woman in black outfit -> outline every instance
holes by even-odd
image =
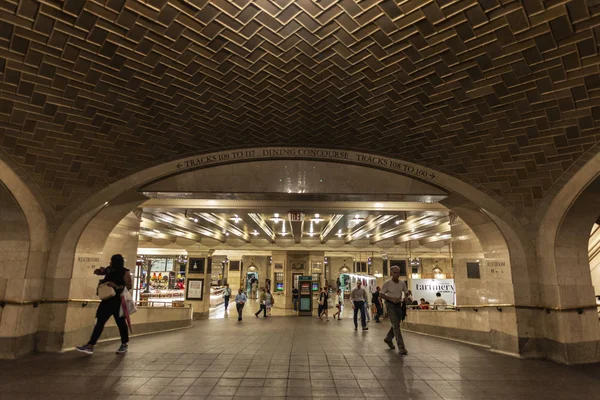
[[[326,287],[324,287],[321,292],[319,298],[318,317],[321,321],[322,320],[322,316],[324,313],[326,317],[326,321],[329,321],[328,314],[328,303],[329,295]]]
[[[100,280],[99,284],[106,283],[115,289],[116,295],[108,299],[102,300],[97,310],[96,315],[97,321],[90,339],[86,345],[75,347],[78,351],[93,355],[94,347],[101,335],[105,325],[109,318],[113,316],[119,329],[122,344],[116,353],[122,354],[127,352],[129,339],[127,323],[124,317],[119,317],[121,306],[121,295],[125,287],[130,291],[132,288],[132,280],[131,275],[128,269],[124,268],[124,259],[122,255],[116,254],[111,257],[110,266],[100,268],[95,270],[93,274],[105,276]]]

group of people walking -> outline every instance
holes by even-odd
[[[262,292],[258,298],[260,301],[260,309],[254,314],[258,318],[262,311],[264,318],[271,316],[271,309],[274,304],[274,298],[269,289],[265,288],[262,288]],[[248,296],[244,293],[242,289],[240,288],[235,298],[236,310],[238,314],[238,321],[243,321],[243,310],[248,300]],[[223,290],[224,308],[227,313],[231,296],[231,290],[228,283]]]
[[[93,354],[95,345],[100,337],[106,323],[111,316],[115,318],[121,337],[121,344],[116,354],[122,354],[127,352],[129,338],[126,318],[129,314],[121,312],[125,307],[124,292],[132,289],[132,278],[129,270],[124,267],[124,257],[118,254],[112,256],[109,267],[95,269],[94,274],[103,276],[98,285],[107,285],[113,292],[112,296],[108,296],[101,301],[96,313],[96,323],[89,341],[84,346],[78,346],[76,350],[89,354]],[[392,266],[390,270],[392,277],[373,293],[372,302],[376,308],[375,321],[379,323],[383,312],[382,302],[385,301],[387,314],[392,325],[383,341],[392,349],[395,349],[394,337],[401,355],[408,354],[401,332],[400,323],[406,314],[406,300],[412,303],[412,299],[405,283],[400,280],[400,267]],[[367,291],[363,288],[360,279],[350,294],[353,310],[354,329],[358,330],[358,314],[361,314],[361,326],[364,331],[368,330],[367,323],[368,313],[366,307],[368,303]],[[269,317],[271,308],[274,304],[274,298],[268,287],[262,289],[260,296],[260,309],[254,314],[257,318],[263,312],[263,318]],[[321,321],[324,315],[329,322],[329,293],[327,288],[323,288],[319,295],[318,317]],[[240,287],[235,298],[236,309],[238,314],[238,322],[243,320],[243,310],[248,300],[247,296]],[[343,303],[343,294],[339,288],[335,295],[333,303],[337,311],[333,314],[333,318],[340,320]],[[225,311],[227,311],[232,293],[227,283],[223,291]],[[292,294],[295,311],[297,308],[298,292],[296,288]],[[435,304],[441,306],[446,303],[439,299]],[[442,295],[437,294],[438,299]]]

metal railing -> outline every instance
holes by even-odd
[[[419,305],[409,305],[406,307],[413,310],[428,311],[461,311],[461,310],[478,312],[479,309],[494,308],[501,313],[506,308],[525,309],[544,310],[547,314],[553,311],[558,312],[568,312],[575,311],[579,314],[582,314],[585,309],[597,309],[600,305],[588,305],[565,307],[558,307],[538,305],[528,305],[506,304],[484,304],[468,305],[470,304],[462,305],[439,305],[428,304],[429,309],[424,309]]]
[[[76,303],[80,303],[82,307],[86,307],[88,304],[99,303],[102,301],[99,299],[42,299],[40,300],[26,300],[22,301],[8,300],[0,300],[0,308],[4,308],[6,305],[27,306],[31,305],[35,308],[42,304],[61,304]],[[142,302],[147,304],[142,304],[138,301],[136,305],[143,307],[154,307],[159,308],[158,306],[154,306],[152,301]],[[191,304],[185,304],[180,308],[187,307],[191,307]],[[165,305],[161,307],[172,307],[172,305]]]

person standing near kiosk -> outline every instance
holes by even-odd
[[[403,295],[406,295],[408,291],[405,283],[399,279],[400,275],[400,268],[395,265],[390,268],[391,278],[382,285],[380,297],[386,301],[387,311],[388,316],[392,325],[384,341],[391,349],[394,349],[393,339],[395,336],[398,346],[399,354],[404,355],[408,354],[403,339],[401,332],[400,325],[402,314]]]

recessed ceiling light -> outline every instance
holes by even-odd
[[[255,229],[253,232],[250,233],[255,236],[259,235],[259,231],[258,233]]]

